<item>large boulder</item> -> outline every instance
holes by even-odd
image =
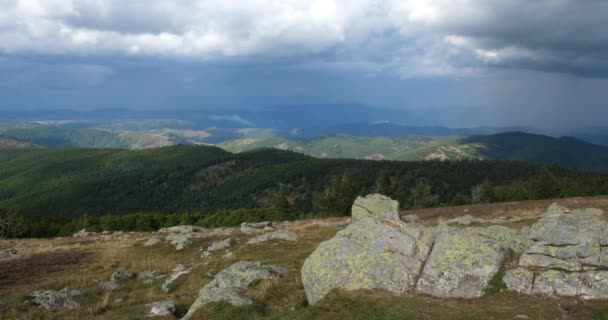
[[[538,273],[534,281],[532,293],[537,294],[552,295],[566,297],[580,297],[584,299],[608,299],[608,271],[588,271],[580,273],[574,273],[555,270],[547,270]]]
[[[51,290],[41,290],[33,292],[28,296],[30,297],[29,302],[40,307],[48,310],[71,309],[79,307],[78,303],[72,299],[73,297],[83,295],[84,291],[77,290],[65,288],[65,289],[59,291]]]
[[[416,239],[402,232],[396,228],[368,218],[354,223],[338,233],[333,239],[323,242],[306,260],[302,268],[302,281],[309,304],[315,304],[334,288],[349,290],[366,289],[383,289],[396,293],[401,293],[413,287],[417,276],[424,261],[417,256]]]
[[[352,207],[352,221],[355,222],[367,218],[371,218],[375,220],[384,220],[399,221],[399,203],[396,201],[390,198],[380,194],[372,194],[364,197],[358,197],[355,201]]]
[[[438,235],[431,253],[425,265],[417,285],[417,290],[423,293],[446,298],[474,298],[482,296],[489,282],[499,270],[505,257],[505,252],[502,246],[496,241],[463,231],[454,231]]]
[[[252,304],[252,300],[244,295],[244,291],[254,282],[260,280],[268,279],[285,274],[288,271],[284,268],[262,264],[258,262],[246,261],[241,261],[234,264],[228,268],[218,273],[211,282],[201,289],[198,297],[182,320],[190,319],[200,308],[209,303],[216,302],[225,302],[237,306]]]

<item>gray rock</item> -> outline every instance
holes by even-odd
[[[29,295],[30,299],[28,301],[42,308],[50,310],[71,309],[79,307],[78,303],[71,298],[73,297],[83,295],[85,291],[75,290],[66,288],[60,291],[50,290],[42,290],[34,292]]]
[[[502,247],[507,248],[516,252],[522,252],[534,243],[529,239],[527,233],[519,230],[502,226],[493,225],[486,227],[470,227],[465,229],[465,231],[474,234],[493,240],[500,244]]]
[[[181,234],[170,234],[165,237],[166,240],[170,242],[173,246],[175,246],[176,250],[180,251],[190,246],[192,243],[187,235]]]
[[[223,256],[224,259],[230,259],[234,257],[234,253],[230,251],[227,251]]]
[[[608,245],[608,239],[605,232],[608,227],[608,223],[595,215],[584,213],[587,211],[578,211],[570,213],[570,211],[554,204],[547,211],[541,219],[531,227],[530,234],[530,238],[535,241],[548,245],[560,246],[588,244],[596,243],[600,245]]]
[[[118,283],[111,281],[107,281],[105,282],[101,282],[97,285],[100,289],[110,291],[120,289],[121,287]]]
[[[538,273],[536,277],[532,293],[536,294],[553,295],[565,297],[579,297],[590,300],[601,299],[608,299],[608,271],[590,271],[579,273],[575,273],[553,270],[547,270]]]
[[[187,234],[196,233],[202,231],[204,228],[196,226],[188,225],[179,225],[181,226],[176,226],[167,228],[163,228],[158,231],[160,233],[168,233]]]
[[[161,242],[162,240],[161,236],[155,235],[150,238],[144,243],[144,246],[153,246]]]
[[[570,261],[554,258],[550,256],[531,254],[524,254],[520,257],[519,264],[520,266],[529,267],[550,268],[561,269],[571,271],[578,271],[582,270],[582,265],[579,263],[574,261]]]
[[[227,239],[215,241],[207,248],[207,251],[211,253],[212,252],[229,248],[236,242],[231,238],[227,238]]]
[[[592,265],[597,266],[601,265],[602,255],[600,246],[596,243],[584,243],[576,245],[556,246],[552,246],[541,243],[533,243],[525,252],[528,254],[534,254],[548,256],[558,259],[571,261],[573,263]]]
[[[418,221],[419,220],[419,216],[415,214],[411,214],[409,215],[405,215],[400,217],[403,222],[409,223],[413,223]]]
[[[150,307],[149,316],[170,316],[174,314],[175,312],[175,305],[173,301],[158,301],[152,303],[148,305]]]
[[[201,258],[203,259],[207,258],[211,256],[211,253],[208,251],[206,250],[201,253]]]
[[[182,320],[190,319],[202,306],[212,302],[225,302],[237,306],[252,304],[252,300],[244,295],[244,291],[254,282],[260,280],[269,279],[286,273],[287,269],[274,266],[262,265],[258,262],[244,261],[240,261],[217,274],[212,281],[200,290],[198,297]]]
[[[355,201],[352,207],[352,221],[355,222],[367,218],[371,218],[375,220],[378,220],[400,221],[399,214],[399,203],[386,196],[378,194],[372,194],[364,197],[358,197]]]
[[[253,223],[243,222],[241,225],[240,231],[244,233],[249,234],[261,233],[265,231],[266,230],[272,229],[272,224],[271,222],[267,222]]]
[[[476,298],[482,296],[489,282],[498,271],[504,259],[504,250],[496,241],[462,231],[454,231],[441,234],[435,239],[435,244],[425,265],[417,285],[417,291],[438,297],[451,298]]]
[[[534,280],[534,273],[525,268],[517,268],[515,269],[511,269],[506,271],[504,276],[503,281],[509,290],[522,294],[531,294]]]
[[[169,290],[169,286],[180,277],[187,274],[191,273],[191,269],[188,268],[181,264],[180,264],[174,268],[172,273],[169,277],[163,284],[160,289],[166,294]]]
[[[0,251],[0,261],[3,260],[9,260],[16,259],[20,258],[20,255],[19,255],[17,250],[13,249],[6,249]]]
[[[275,240],[293,241],[297,241],[298,237],[296,233],[286,230],[277,230],[277,231],[266,233],[253,238],[248,240],[247,244],[255,244]]]
[[[135,275],[127,270],[125,269],[120,269],[118,270],[112,274],[110,280],[113,282],[119,282],[133,278]]]
[[[414,286],[416,277],[422,267],[423,261],[417,258],[416,239],[402,232],[393,226],[388,226],[380,222],[367,218],[354,223],[341,231],[333,238],[320,244],[318,248],[307,258],[301,270],[302,281],[309,304],[315,304],[334,288],[347,290],[368,289],[384,289],[394,293],[400,293]]]

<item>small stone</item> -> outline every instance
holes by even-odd
[[[110,280],[113,282],[120,282],[125,280],[130,279],[134,277],[134,274],[130,272],[125,269],[120,269],[118,270],[112,274]]]
[[[188,236],[187,235],[179,234],[171,234],[167,236],[166,235],[165,239],[170,242],[173,246],[175,246],[176,250],[180,251],[190,246],[192,242],[190,241]]]
[[[98,284],[98,287],[101,289],[109,291],[120,289],[121,287],[118,283],[110,281],[106,281]]]
[[[207,249],[208,252],[212,252],[229,248],[236,242],[231,238],[227,238],[227,239],[215,241],[210,245]]]
[[[0,261],[3,260],[9,260],[16,259],[20,258],[20,255],[19,255],[17,250],[13,249],[6,249],[0,251]]]
[[[73,234],[73,237],[85,237],[89,236],[89,232],[86,231],[86,229],[83,229]]]
[[[169,316],[174,314],[175,312],[175,305],[173,301],[158,301],[152,303],[148,305],[150,308],[149,315],[152,316]]]
[[[144,246],[153,246],[161,242],[162,240],[161,236],[155,235],[148,239],[146,243],[144,243]]]
[[[296,233],[286,230],[277,230],[277,231],[266,233],[253,238],[248,241],[247,244],[255,244],[269,241],[274,240],[293,241],[297,241],[298,237]]]
[[[156,279],[161,278],[166,276],[166,274],[158,270],[147,270],[138,274],[138,279]]]
[[[180,277],[191,272],[191,269],[188,268],[181,264],[180,264],[174,268],[172,273],[169,277],[163,284],[160,289],[166,294],[169,290],[169,286]]]

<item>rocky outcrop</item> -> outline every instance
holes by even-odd
[[[273,240],[292,241],[297,241],[298,237],[296,233],[286,230],[278,230],[276,231],[270,232],[260,235],[248,240],[247,244],[255,244],[269,241]]]
[[[523,250],[516,269],[508,270],[503,280],[509,289],[524,294],[538,294],[569,297],[580,297],[586,299],[608,299],[608,254],[608,222],[603,219],[601,210],[589,209],[570,210],[556,204],[552,204],[542,218],[530,228],[529,237],[530,243],[528,247]]]
[[[153,246],[157,244],[162,242],[162,237],[159,236],[159,235],[155,235],[151,237],[142,245],[147,246]]]
[[[86,293],[84,291],[72,289],[65,288],[59,291],[51,290],[41,290],[33,292],[29,296],[29,302],[40,307],[48,310],[71,309],[79,307],[78,303],[71,298],[83,295]]]
[[[241,261],[234,264],[228,268],[218,273],[210,283],[200,290],[198,297],[182,320],[190,319],[200,308],[209,303],[214,302],[225,302],[237,306],[252,304],[252,300],[244,295],[244,291],[254,282],[260,280],[268,279],[285,274],[288,271],[284,268],[262,264],[258,262],[245,261]]]
[[[305,261],[301,271],[303,284],[309,304],[316,303],[332,290],[382,289],[398,294],[408,290],[445,298],[476,298],[482,296],[492,281],[506,265],[506,257],[520,256],[519,260],[509,263],[502,280],[510,290],[525,294],[539,294],[578,297],[586,299],[608,299],[608,225],[599,209],[570,210],[553,204],[533,226],[517,229],[494,225],[483,227],[466,227],[466,222],[453,226],[442,224],[435,226],[422,226],[414,218],[401,221],[396,214],[399,203],[381,195],[372,195],[356,199],[352,209],[352,223],[333,238],[322,243]],[[501,224],[512,219],[500,219]]]

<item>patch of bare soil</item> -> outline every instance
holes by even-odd
[[[65,251],[51,252],[35,254],[31,256],[23,258],[4,261],[0,261],[0,289],[7,288],[16,285],[28,284],[34,282],[41,275],[60,271],[78,264],[90,254],[89,252],[80,250],[76,251]]]

